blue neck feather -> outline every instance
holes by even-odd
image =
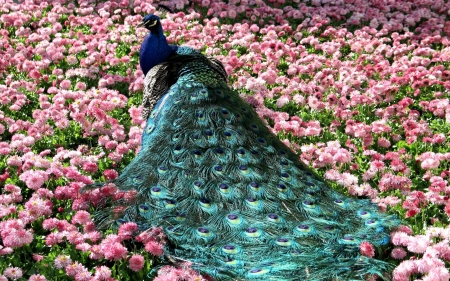
[[[157,29],[152,29],[150,33],[146,37],[143,42],[141,46],[140,53],[140,66],[145,76],[149,70],[156,65],[163,62],[173,53],[177,50],[178,46],[168,45],[162,29],[162,27],[159,23]]]

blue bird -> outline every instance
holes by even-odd
[[[392,264],[361,255],[359,247],[361,242],[368,241],[379,251],[389,243],[389,230],[398,225],[399,221],[396,217],[379,212],[377,206],[368,201],[350,198],[328,187],[324,180],[303,164],[298,156],[273,135],[253,109],[228,87],[224,68],[220,62],[188,47],[167,45],[159,18],[154,15],[147,15],[141,24],[151,31],[142,44],[140,56],[141,67],[146,74],[143,107],[147,123],[142,136],[142,148],[136,157],[113,182],[121,191],[136,191],[137,195],[134,201],[118,200],[96,212],[95,217],[99,224],[110,228],[113,223],[136,222],[142,231],[157,226],[162,228],[170,241],[165,250],[169,260],[191,261],[194,268],[219,280],[307,280],[314,281],[337,280],[363,280],[373,274],[388,279],[388,273],[392,268]],[[85,186],[84,191],[102,185]],[[119,214],[112,210],[124,210]]]
[[[158,16],[151,14],[144,16],[142,23],[137,26],[147,28],[150,32],[145,38],[141,46],[140,53],[140,66],[145,76],[150,69],[154,66],[167,60],[168,57],[176,51],[178,47],[169,45],[164,35],[160,19]]]

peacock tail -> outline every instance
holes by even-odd
[[[368,200],[358,200],[347,197],[328,187],[324,180],[303,164],[297,155],[272,134],[253,109],[227,86],[225,71],[219,62],[187,47],[178,47],[175,54],[151,69],[146,76],[143,117],[148,118],[142,137],[142,149],[135,158],[112,183],[121,191],[136,191],[134,200],[117,200],[112,207],[97,210],[96,217],[99,224],[109,227],[114,223],[136,222],[142,231],[157,226],[163,229],[170,242],[165,251],[174,260],[189,260],[194,268],[219,280],[360,280],[373,275],[384,276],[392,269],[391,264],[361,255],[359,245],[365,240],[380,250],[389,243],[389,230],[399,223],[396,217],[380,213],[377,207]],[[84,188],[93,188],[102,184]]]

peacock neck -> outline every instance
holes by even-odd
[[[141,46],[140,55],[140,66],[145,76],[149,70],[156,65],[163,62],[167,60],[168,57],[176,51],[177,46],[170,46],[167,42],[162,30],[162,29],[155,32],[150,32],[144,40]]]

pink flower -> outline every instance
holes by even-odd
[[[149,241],[149,242],[145,244],[145,250],[153,255],[158,257],[162,256],[163,252],[164,252],[163,250],[164,246],[161,244],[155,241]]]
[[[90,215],[87,211],[81,210],[79,210],[72,218],[72,224],[79,224],[84,225],[90,222],[92,222]]]
[[[57,269],[61,269],[66,267],[73,263],[70,257],[65,255],[60,255],[56,257],[54,261],[54,264]]]
[[[132,238],[134,234],[138,231],[138,227],[136,223],[132,222],[126,222],[128,223],[121,224],[119,228],[118,235],[119,236],[121,240],[126,240]]]
[[[27,186],[31,189],[37,190],[39,188],[44,184],[44,182],[48,180],[48,176],[44,171],[38,170],[28,170],[21,174],[19,177],[20,180],[24,181]]]
[[[391,253],[391,257],[395,259],[399,259],[397,260],[403,259],[406,255],[407,254],[405,250],[403,248],[397,247],[393,249]]]
[[[84,266],[77,261],[74,261],[76,262],[70,264],[65,267],[66,274],[73,277],[82,272],[86,270]]]
[[[104,176],[106,180],[112,180],[118,177],[118,175],[117,171],[113,170],[105,170],[103,173]]]
[[[30,244],[33,240],[33,235],[29,230],[21,229],[12,229],[7,235],[3,235],[3,231],[2,233],[3,243],[5,246],[15,248]]]
[[[431,242],[427,236],[423,235],[419,235],[415,236],[411,236],[409,240],[409,242],[407,246],[408,251],[415,253],[424,253],[427,248]]]
[[[109,259],[110,260],[119,260],[126,257],[126,256],[128,252],[126,248],[121,244],[117,242],[112,242],[114,243],[107,243],[103,245],[104,254],[105,258]]]
[[[373,245],[366,241],[365,241],[361,243],[360,244],[360,251],[362,255],[369,257],[373,257],[375,254],[375,250],[373,246]]]
[[[140,271],[143,268],[144,264],[145,261],[143,256],[141,255],[133,255],[129,260],[129,265],[130,269],[131,269],[136,272]]]
[[[32,256],[34,261],[38,261],[36,262],[42,261],[44,257],[41,255],[37,254],[33,254]]]
[[[95,269],[95,274],[94,276],[100,280],[108,280],[111,276],[111,270],[106,266],[100,266]]]
[[[434,169],[440,166],[440,161],[438,159],[428,158],[424,160],[423,160],[421,164],[421,167],[426,170]]]
[[[46,277],[42,275],[38,274],[33,274],[33,276],[32,274],[28,280],[29,281],[47,281]]]
[[[22,269],[21,269],[17,267],[9,267],[5,269],[3,273],[6,277],[11,279],[16,280],[22,277],[23,274]]]
[[[62,89],[66,89],[66,90],[70,88],[71,86],[71,81],[69,80],[63,80],[62,82],[61,80],[60,86]]]

